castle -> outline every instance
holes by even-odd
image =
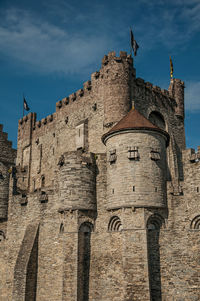
[[[56,103],[56,112],[37,122],[36,113],[30,113],[19,120],[17,154],[7,139],[7,134],[0,128],[0,301],[6,301],[142,301],[195,301],[200,300],[200,147],[197,152],[185,148],[184,113],[184,83],[178,79],[171,79],[168,91],[136,77],[132,56],[122,51],[118,57],[113,51],[103,57],[101,69],[91,75],[91,80],[84,83],[83,88]]]

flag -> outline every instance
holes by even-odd
[[[135,57],[137,55],[137,51],[139,47],[139,46],[135,40],[134,41],[133,48]]]
[[[134,38],[132,30],[130,28],[131,41],[131,46],[133,49],[134,42]]]
[[[29,111],[30,109],[24,96],[23,106],[26,111]]]
[[[137,55],[137,51],[139,47],[139,46],[134,38],[134,36],[132,31],[130,28],[131,42],[131,46],[134,52],[135,57]]]
[[[173,63],[170,55],[170,77],[173,78]]]

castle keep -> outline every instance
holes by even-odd
[[[37,122],[36,113],[30,113],[19,120],[17,154],[7,139],[7,135],[0,126],[0,301],[150,301],[200,301],[200,147],[197,152],[185,148],[184,111],[184,83],[178,79],[171,79],[169,90],[163,90],[136,76],[132,57],[123,52],[117,57],[114,51],[103,57],[100,71],[93,73],[90,80],[84,84],[83,88],[56,103],[56,112]]]

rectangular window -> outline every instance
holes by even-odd
[[[131,160],[139,160],[139,156],[138,147],[129,147],[128,150],[128,158]]]
[[[109,160],[110,164],[114,163],[116,161],[117,157],[116,153],[116,149],[112,149],[114,150],[111,150],[109,156]]]
[[[88,132],[87,123],[88,122],[84,121],[82,122],[76,126],[76,149],[85,149],[88,143]]]
[[[150,158],[155,161],[161,160],[160,159],[160,154],[159,150],[155,149],[151,150],[150,154]]]

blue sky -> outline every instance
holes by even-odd
[[[4,131],[8,132],[9,138],[16,148],[18,119],[22,117],[22,97],[24,93],[31,110],[37,113],[38,120],[54,112],[56,102],[81,88],[83,83],[89,79],[91,73],[99,70],[103,55],[114,49],[118,55],[120,50],[129,52],[129,28],[132,27],[136,39],[140,47],[137,56],[134,61],[137,77],[141,77],[150,82],[163,88],[168,89],[170,78],[169,55],[173,57],[174,71],[174,76],[185,81],[186,133],[187,147],[197,148],[200,143],[199,135],[200,123],[200,18],[200,0],[116,0],[85,0],[80,1],[74,0],[0,0],[0,123],[4,123]]]

